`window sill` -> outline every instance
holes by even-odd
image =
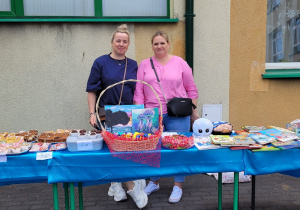
[[[290,63],[266,63],[265,66],[265,72],[262,76],[263,79],[278,78],[300,78],[300,62],[292,62]]]
[[[2,18],[1,20],[0,18],[0,22],[178,22],[178,19],[154,19],[156,18],[150,19],[152,18],[146,19],[131,19],[133,18],[128,19],[124,18],[112,19],[107,19],[87,18],[26,18],[28,19],[22,18]]]

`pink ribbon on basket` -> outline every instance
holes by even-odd
[[[124,152],[116,151],[112,150],[110,146],[108,144],[108,147],[113,157],[117,157],[125,160],[129,160],[134,162],[148,165],[154,167],[158,168],[160,167],[161,153],[161,143],[159,142],[155,150],[143,151],[128,151]]]

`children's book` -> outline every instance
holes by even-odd
[[[258,132],[268,136],[272,137],[280,141],[281,141],[298,140],[299,138],[296,134],[290,133],[286,133],[274,128],[270,128],[272,129],[268,129]]]
[[[246,149],[258,149],[264,147],[262,145],[258,144],[252,144],[254,145],[244,146],[231,147],[231,150],[235,150]]]
[[[210,135],[210,137],[213,143],[216,144],[220,144],[224,145],[229,144],[233,145],[234,143],[234,142],[233,138],[228,135]]]
[[[293,141],[291,144],[287,145],[278,146],[277,148],[284,150],[289,149],[295,148],[299,148],[300,146],[300,142],[298,141]]]
[[[270,143],[274,146],[277,147],[289,145],[293,143],[294,141],[295,140],[286,141],[284,142],[276,140],[276,141]]]
[[[243,146],[247,146],[251,144],[256,144],[256,143],[252,138],[242,135],[236,135],[232,136],[234,139],[235,146],[236,145]]]
[[[219,145],[217,145],[213,144],[209,136],[205,137],[199,137],[193,136],[194,140],[194,143],[198,150],[205,150],[214,149],[218,149],[223,148]]]
[[[295,132],[291,130],[284,128],[273,126],[269,125],[271,126],[268,126],[268,129],[274,128],[283,132],[287,133],[291,133],[295,134]]]
[[[249,137],[251,138],[259,144],[265,145],[266,144],[276,141],[276,139],[272,137],[259,133],[254,133],[256,134],[250,134]]]
[[[268,151],[277,151],[281,149],[275,147],[270,144],[266,144],[268,145],[263,145],[261,148],[257,149],[252,149],[253,152],[257,152]]]
[[[242,126],[242,130],[243,129],[248,132],[250,133],[254,133],[267,129],[265,126]]]
[[[106,130],[110,132],[115,134],[121,132],[121,133],[125,133],[132,132],[132,110],[135,109],[143,109],[145,105],[106,105],[105,108],[105,115],[106,119],[105,122],[106,126]]]
[[[133,109],[132,112],[132,133],[139,132],[139,133],[154,134],[158,132],[159,132],[159,119],[158,108],[146,108],[144,109]]]

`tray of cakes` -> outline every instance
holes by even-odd
[[[45,143],[53,143],[62,142],[66,142],[67,137],[70,135],[71,130],[58,129],[55,131],[48,131],[41,133],[38,137],[38,142]]]
[[[0,134],[0,155],[18,155],[26,153],[31,149],[32,145],[32,143],[24,141],[24,136],[18,136],[14,133],[9,133],[5,132]]]

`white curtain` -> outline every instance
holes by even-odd
[[[9,0],[0,0],[0,11],[11,11],[11,1]]]
[[[283,62],[300,62],[300,0],[268,0],[267,16],[266,45],[266,63]]]
[[[153,16],[167,16],[167,0],[102,0],[103,16],[148,16],[152,17]]]
[[[27,16],[94,16],[95,14],[94,4],[94,0],[24,0],[24,15]]]

